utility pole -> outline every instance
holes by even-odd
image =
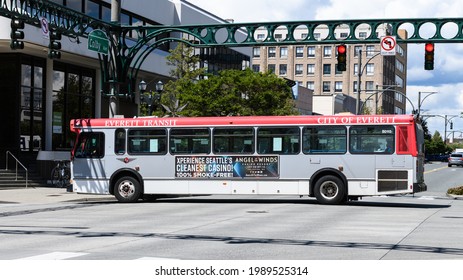
[[[110,31],[110,57],[109,57],[111,72],[113,75],[109,81],[110,85],[109,110],[109,117],[111,118],[115,117],[118,113],[119,107],[119,99],[118,97],[120,89],[119,81],[118,77],[119,73],[118,53],[119,45],[120,32],[120,28]],[[111,0],[111,23],[116,24],[120,26],[121,4],[121,0]]]

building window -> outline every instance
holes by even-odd
[[[356,75],[357,77],[358,73],[358,64],[354,64],[354,75]]]
[[[343,32],[340,33],[340,38],[344,38],[343,39],[347,38],[348,34],[349,33]]]
[[[268,71],[272,73],[277,73],[275,72],[276,68],[275,64],[268,64]]]
[[[259,58],[260,56],[260,47],[254,47],[253,50],[253,57],[255,58]]]
[[[324,81],[323,84],[323,91],[324,93],[328,93],[330,92],[331,82],[327,81]]]
[[[287,74],[287,65],[285,64],[280,64],[279,67],[279,75],[284,76],[288,75]]]
[[[367,36],[367,32],[359,32],[359,39],[365,39]]]
[[[268,56],[269,58],[273,58],[276,57],[276,47],[269,47],[268,50]]]
[[[358,57],[359,54],[362,48],[362,46],[354,46],[354,57]]]
[[[357,81],[354,81],[353,84],[353,91],[356,92],[358,91],[357,83],[358,85]]]
[[[257,41],[263,41],[265,38],[265,34],[257,34]]]
[[[22,57],[21,74],[20,111],[20,122],[19,129],[20,136],[19,145],[21,151],[40,151],[43,147],[44,131],[45,127],[44,116],[44,105],[43,103],[45,95],[45,61],[41,59],[36,58]],[[11,71],[10,64],[1,68],[4,72]],[[9,73],[2,73],[7,76],[12,75]],[[5,80],[6,83],[13,83],[14,82]],[[8,112],[4,117],[14,117],[12,116],[7,116]],[[3,104],[10,104],[8,101]],[[9,87],[3,87],[7,89]]]
[[[307,84],[307,88],[311,90],[314,90],[314,82],[312,81],[308,81]]]
[[[335,84],[335,92],[342,92],[343,88],[343,82],[341,81],[336,81]]]
[[[366,74],[369,75],[374,75],[374,64],[372,63],[368,63],[366,66]]]
[[[313,35],[315,40],[320,40],[321,36],[321,34],[319,33],[314,33]]]
[[[280,57],[282,58],[286,58],[288,55],[288,48],[286,47],[281,47],[280,50]]]
[[[323,75],[330,75],[331,73],[331,64],[323,64]]]
[[[373,91],[374,89],[374,82],[372,81],[367,81],[366,84],[366,90],[369,91]]]
[[[315,46],[310,46],[308,47],[307,48],[307,57],[315,57]]]
[[[404,81],[400,76],[396,75],[395,78],[395,83],[398,87],[403,88],[404,86]]]
[[[94,118],[95,92],[95,71],[90,69],[81,68],[74,66],[55,63],[55,67],[53,75],[53,106],[52,110],[53,124],[53,129],[52,144],[53,150],[62,149],[71,149],[73,145],[74,135],[71,135],[69,126],[71,119],[78,118]]]
[[[315,72],[315,64],[308,64],[307,67],[307,74],[309,75],[313,75]]]
[[[296,47],[296,57],[303,57],[303,52],[304,48],[302,47]]]
[[[323,49],[323,56],[326,57],[331,57],[332,55],[332,47],[330,46],[324,46]]]
[[[260,72],[260,65],[258,64],[253,64],[252,66],[252,70],[255,72]]]
[[[296,64],[295,67],[296,65],[295,70],[295,75],[302,75],[303,73],[303,64]]]
[[[374,55],[375,47],[374,45],[367,45],[366,48],[366,56],[368,57],[372,57]]]

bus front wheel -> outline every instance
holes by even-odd
[[[141,196],[141,187],[139,181],[132,177],[127,176],[119,179],[117,181],[114,188],[114,194],[118,201],[121,202],[136,202]]]
[[[335,176],[331,175],[326,175],[328,176],[324,176],[317,181],[314,187],[314,193],[316,198],[319,203],[324,204],[340,204],[345,198],[346,192],[345,187],[343,181],[339,178]]]

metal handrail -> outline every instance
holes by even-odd
[[[6,151],[6,169],[4,170],[8,170],[8,155],[10,155],[16,162],[16,182],[18,179],[18,164],[25,170],[26,178],[26,189],[28,186],[28,169],[13,155],[10,151]]]

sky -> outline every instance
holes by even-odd
[[[463,0],[417,0],[411,1],[393,0],[255,0],[187,0],[187,1],[224,19],[233,19],[235,23],[289,21],[299,21],[350,19],[437,18],[462,18]],[[442,117],[431,117],[426,119],[431,135],[437,130],[443,137],[445,126],[445,116],[459,115],[463,110],[463,50],[463,44],[459,43],[435,44],[434,70],[430,71],[424,70],[424,44],[408,44],[407,96],[416,108],[418,104],[418,92],[422,92],[421,97],[421,115],[438,115]],[[463,118],[456,117],[452,119],[455,137],[463,137]],[[457,33],[455,25],[446,25],[442,35],[447,36]],[[426,25],[420,30],[420,34],[433,34],[433,29]],[[411,112],[412,108],[411,104],[407,101],[407,113]],[[447,125],[447,137],[450,133],[450,125]]]

